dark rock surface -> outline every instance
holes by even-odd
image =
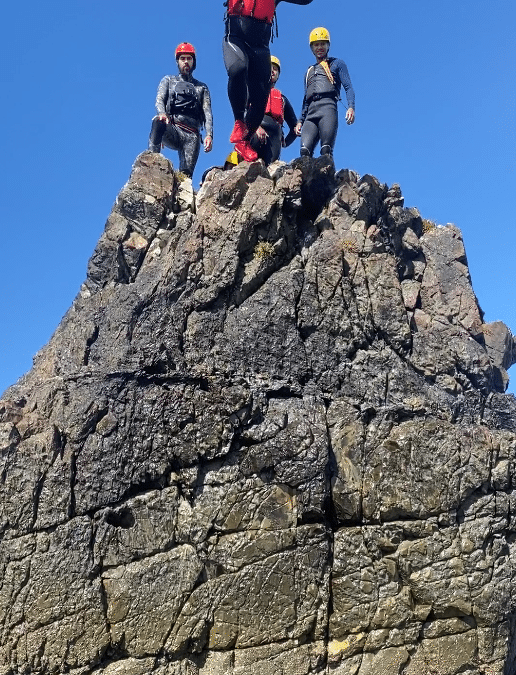
[[[516,353],[514,338],[502,323],[484,324],[472,287],[460,230],[424,223],[416,209],[404,209],[400,188],[334,168],[329,159],[298,160],[289,165],[242,164],[228,173],[213,170],[195,199],[188,182],[179,183],[167,159],[143,152],[121,192],[89,264],[86,282],[48,345],[37,355],[33,369],[0,400],[1,494],[0,675],[59,673],[121,675],[437,675],[516,674],[516,520],[516,400],[504,392]]]

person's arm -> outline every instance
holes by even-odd
[[[155,105],[159,116],[165,118],[166,118],[166,106],[168,97],[169,87],[169,76],[165,76],[160,82],[158,88]]]
[[[299,135],[303,124],[308,112],[309,103],[308,103],[306,95],[307,89],[308,74],[309,70],[305,75],[304,82],[304,95],[302,104],[302,108],[301,115],[297,123],[296,129],[296,133]]]
[[[204,148],[207,153],[212,149],[213,133],[213,120],[211,104],[211,98],[210,93],[208,88],[205,84],[203,87],[203,110],[205,121],[206,136],[204,142]]]
[[[284,108],[284,118],[290,130],[285,139],[284,143],[284,147],[288,147],[297,137],[296,128],[297,122],[297,118],[294,111],[292,106],[287,98],[288,97],[283,96]]]
[[[336,71],[341,84],[345,89],[348,107],[348,109],[355,109],[355,93],[351,81],[347,66],[342,60],[336,58]]]

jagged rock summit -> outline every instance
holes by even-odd
[[[65,673],[119,675],[510,675],[516,672],[516,495],[514,483],[516,450],[516,402],[504,392],[516,351],[513,337],[503,323],[485,324],[472,289],[460,230],[424,222],[416,210],[404,208],[400,188],[336,169],[328,158],[296,160],[290,165],[241,164],[230,172],[212,171],[196,197],[163,156],[146,152],[138,158],[88,266],[87,279],[49,344],[37,355],[33,369],[0,400],[1,480],[0,675]]]

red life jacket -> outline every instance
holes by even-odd
[[[282,94],[279,90],[275,88],[271,88],[269,96],[266,107],[265,114],[269,115],[275,119],[282,126],[284,119],[284,107]]]
[[[228,16],[247,16],[270,23],[272,23],[275,10],[275,0],[228,0]]]

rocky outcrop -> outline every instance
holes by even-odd
[[[1,475],[0,675],[60,673],[119,675],[378,675],[507,675],[516,672],[516,527],[515,520],[516,402],[505,391],[508,369],[516,359],[515,341],[503,324],[485,324],[472,289],[460,230],[425,223],[415,209],[405,209],[399,188],[382,185],[374,178],[336,170],[328,158],[300,160],[266,170],[260,162],[210,174],[196,198],[162,156],[145,152],[137,160],[128,184],[123,188],[89,264],[86,282],[49,344],[36,357],[33,370],[7,391],[0,403]]]

